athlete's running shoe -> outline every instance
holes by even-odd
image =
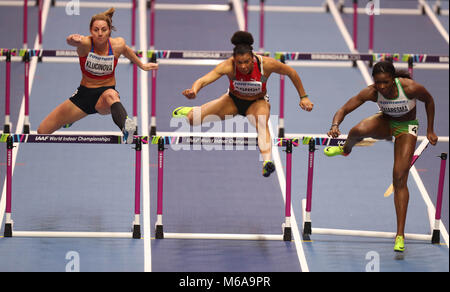
[[[324,149],[324,153],[325,155],[330,157],[340,155],[347,156],[350,154],[344,153],[343,146],[329,146]]]
[[[182,106],[177,108],[172,112],[172,116],[176,118],[182,117],[186,117],[188,114],[192,109],[192,107],[186,107]]]
[[[262,174],[264,177],[269,177],[271,173],[275,171],[275,166],[273,162],[269,160],[265,161],[264,161],[263,165]]]
[[[122,131],[123,133],[123,143],[129,144],[133,143],[134,136],[135,130],[136,132],[137,127],[136,123],[131,119],[127,117],[125,121],[125,125]]]
[[[69,123],[64,125],[63,124],[62,128],[68,128],[72,126],[73,124],[74,123]]]
[[[404,237],[402,236],[397,236],[395,240],[394,251],[397,252],[403,252],[405,250]]]

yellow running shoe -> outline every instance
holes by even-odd
[[[395,240],[394,251],[397,252],[403,252],[405,250],[404,237],[402,236],[397,236]]]
[[[192,107],[186,107],[182,106],[177,108],[172,112],[172,116],[176,118],[185,117],[187,116],[189,112],[194,108]]]
[[[329,146],[324,149],[324,153],[325,155],[330,157],[340,155],[347,156],[350,154],[344,153],[343,146]]]

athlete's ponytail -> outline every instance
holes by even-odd
[[[107,10],[101,13],[95,15],[91,18],[90,27],[91,30],[93,23],[97,20],[102,20],[107,22],[109,29],[115,31],[116,29],[112,24],[112,17],[115,11],[115,9],[116,8],[112,7]]]
[[[378,74],[382,73],[386,73],[390,74],[393,78],[405,78],[412,79],[408,71],[404,70],[396,70],[392,62],[388,61],[380,61],[374,65],[372,72],[373,77]]]
[[[233,34],[233,35],[231,39],[231,43],[235,46],[233,50],[233,55],[237,55],[237,54],[241,55],[246,54],[248,53],[253,54],[253,48],[252,46],[254,42],[253,36],[248,32],[244,31],[238,31]]]

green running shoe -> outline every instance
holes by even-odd
[[[273,162],[269,160],[265,161],[264,161],[263,165],[262,174],[264,177],[269,177],[271,173],[275,171],[275,166]]]
[[[339,155],[347,156],[350,154],[344,153],[343,146],[329,146],[324,149],[324,154],[327,156],[331,157]]]
[[[177,108],[172,112],[172,116],[176,118],[182,117],[186,117],[188,114],[193,108],[194,107],[186,107],[182,106]]]
[[[62,129],[63,128],[68,128],[72,126],[73,124],[74,123],[71,123],[63,125]]]
[[[395,240],[394,251],[397,252],[403,252],[405,249],[404,239],[403,236],[397,236]]]

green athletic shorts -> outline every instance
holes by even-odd
[[[417,137],[418,135],[419,124],[418,120],[403,121],[403,122],[396,121],[390,120],[390,126],[392,135],[396,138],[404,134],[409,134],[413,135]]]

